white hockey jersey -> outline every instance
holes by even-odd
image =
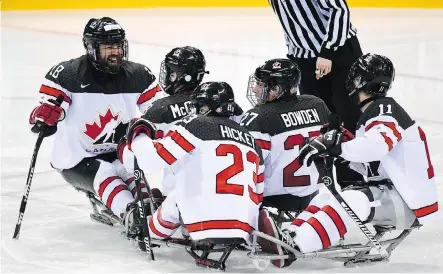
[[[330,111],[322,100],[314,96],[308,95],[300,95],[294,100],[269,103],[257,106],[245,113],[240,123],[241,126],[245,126],[255,138],[263,151],[263,156],[265,164],[265,186],[264,197],[271,196],[288,194],[303,197],[311,194],[318,190],[319,175],[315,165],[309,167],[300,165],[298,160],[300,146],[303,144],[305,138],[319,135],[321,126],[327,123]]]
[[[371,103],[362,115],[359,121],[355,139],[342,144],[342,152],[341,157],[352,162],[365,163],[369,179],[376,179],[385,178],[391,180],[406,203],[412,210],[422,225],[432,218],[438,210],[438,205],[436,185],[434,174],[434,169],[431,162],[426,136],[423,130],[406,112],[393,98],[387,97],[377,99]],[[378,166],[378,170],[374,170],[374,166]],[[379,163],[370,163],[374,161],[379,161]]]
[[[257,229],[258,210],[263,198],[264,183],[263,166],[263,161],[260,147],[256,143],[254,138],[246,130],[230,119],[219,117],[196,115],[190,115],[178,122],[162,139],[152,140],[146,136],[137,136],[131,147],[141,169],[147,173],[169,168],[174,173],[176,180],[175,193],[179,210],[184,223],[193,239],[204,238],[207,230],[218,231],[225,231],[220,237],[239,237],[246,238],[253,229]],[[125,148],[123,158],[129,149]],[[128,171],[134,167],[128,166]]]
[[[101,78],[88,62],[86,54],[78,58],[63,62],[52,67],[45,77],[41,86],[39,102],[55,99],[58,95],[63,95],[64,99],[62,106],[65,112],[65,118],[57,124],[51,163],[53,167],[59,170],[72,168],[84,158],[98,155],[115,151],[120,138],[125,134],[127,126],[130,120],[145,111],[154,101],[167,95],[157,83],[155,77],[148,68],[140,64],[132,62],[125,62],[120,72],[107,78]]]

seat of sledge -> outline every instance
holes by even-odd
[[[186,249],[189,254],[195,259],[197,265],[200,266],[212,268],[225,271],[226,267],[226,261],[233,250],[240,250],[244,251],[246,250],[245,246],[246,242],[243,238],[208,238],[192,242]],[[214,253],[223,253],[218,259],[212,259],[208,258],[210,254]]]
[[[269,210],[270,214],[276,222],[280,227],[283,222],[290,222],[294,220],[296,216],[304,210],[308,206],[310,202],[318,193],[317,191],[309,195],[302,197],[295,196],[290,194],[277,195],[269,196],[264,197],[262,207],[271,208],[275,210]]]

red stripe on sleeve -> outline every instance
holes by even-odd
[[[57,96],[61,95],[64,97],[64,101],[68,103],[68,104],[72,104],[72,102],[71,98],[67,96],[64,92],[58,89],[43,85],[42,85],[40,89],[40,93],[46,94],[55,97],[59,97]]]
[[[155,149],[156,147],[157,152],[161,158],[165,161],[170,165],[171,165],[177,161],[177,160],[162,144],[157,142],[153,142]]]
[[[156,94],[158,92],[162,90],[160,86],[158,85],[155,86],[155,87],[141,94],[137,102],[137,104],[142,104],[153,98]]]

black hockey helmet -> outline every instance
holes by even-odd
[[[191,100],[194,109],[193,112],[197,114],[207,115],[226,116],[232,116],[234,112],[235,105],[234,98],[234,93],[232,87],[228,83],[224,82],[206,82],[199,85],[194,91],[192,95]]]
[[[349,95],[352,101],[359,104],[359,99],[358,94],[362,91],[374,97],[381,97],[386,96],[388,91],[391,87],[395,77],[395,70],[393,64],[390,59],[382,55],[372,54],[368,53],[360,57],[351,67],[348,74],[346,85]]]
[[[118,73],[124,61],[126,61],[128,57],[128,43],[125,37],[125,30],[113,19],[108,17],[104,17],[99,19],[91,18],[85,26],[83,36],[83,44],[86,50],[88,57],[96,69],[105,73],[115,74]],[[105,45],[106,50],[113,53],[106,56],[101,56],[106,53],[100,51],[100,45]],[[112,54],[117,50],[118,54]]]
[[[301,73],[296,63],[288,59],[270,59],[256,69],[254,73],[249,78],[247,94],[247,98],[253,106],[276,100],[286,100],[291,98],[296,95],[298,86],[301,78]]]
[[[159,77],[159,82],[165,92],[171,95],[175,93],[191,92],[202,82],[204,75],[209,72],[205,71],[206,65],[205,57],[199,49],[189,46],[177,47],[171,50],[166,56],[161,65]]]

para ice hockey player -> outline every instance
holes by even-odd
[[[334,157],[339,157],[354,163],[353,165],[368,177],[369,181],[365,185],[349,187],[340,194],[362,222],[377,225],[391,226],[395,229],[409,229],[414,224],[426,225],[434,218],[438,209],[437,194],[433,168],[424,131],[393,98],[386,96],[394,80],[395,74],[393,63],[387,57],[375,54],[366,54],[359,58],[350,69],[347,82],[350,98],[358,105],[362,112],[357,128],[356,138],[343,143],[343,136],[350,135],[340,130],[332,130],[320,136],[309,139],[300,151],[300,163],[308,166],[318,157],[328,155]],[[274,223],[265,210],[260,212],[260,220],[262,231],[280,239],[303,252],[317,251],[337,244],[340,238],[344,237],[348,231],[358,228],[334,196],[328,193],[314,197],[306,210],[301,213],[288,228],[282,231],[275,227]],[[285,250],[263,241],[262,242],[269,252],[284,254]],[[291,264],[290,260],[277,260],[274,264],[282,267]],[[369,164],[378,160],[378,169],[374,170],[374,164]]]
[[[155,139],[156,126],[148,120],[140,119],[130,126],[127,135],[128,148],[133,152],[141,169],[145,172],[152,172],[169,167],[175,175],[177,183],[175,187],[152,216],[148,218],[149,231],[152,238],[164,239],[172,235],[181,224],[187,229],[193,242],[203,239],[217,239],[222,240],[236,238],[247,240],[252,230],[257,228],[258,211],[263,195],[263,161],[260,148],[251,134],[237,123],[229,119],[234,110],[234,93],[228,84],[221,82],[207,82],[199,85],[192,96],[192,104],[197,114],[190,115],[181,120],[175,125],[160,139]],[[127,216],[138,217],[130,212]]]
[[[178,121],[191,113],[192,106],[191,97],[194,91],[202,81],[205,74],[210,74],[206,69],[206,61],[204,55],[199,49],[189,46],[177,47],[168,52],[161,64],[159,78],[159,82],[163,89],[170,96],[155,101],[152,105],[141,117],[155,123],[156,127],[156,134],[155,138],[162,138],[167,131]],[[173,173],[166,167],[163,177],[163,193],[166,197],[171,192],[175,184],[175,179]],[[125,151],[126,139],[120,141],[118,149],[120,159],[127,162],[128,168],[133,166],[133,154],[129,151]],[[233,103],[234,107],[234,117],[239,117],[243,112],[237,104]],[[130,190],[135,191],[135,181],[129,185]],[[132,173],[132,169],[127,171]],[[234,120],[239,120],[234,118],[230,118]]]
[[[98,195],[106,206],[112,210],[115,215],[121,216],[127,206],[134,198],[127,185],[132,179],[118,159],[116,152],[118,141],[124,136],[130,120],[137,115],[137,107],[142,113],[156,100],[166,96],[156,81],[155,77],[147,67],[141,64],[128,61],[128,43],[125,37],[125,31],[113,18],[105,17],[99,19],[91,18],[84,28],[83,41],[86,54],[77,58],[62,62],[52,67],[45,77],[39,91],[39,103],[30,116],[30,124],[35,124],[32,131],[39,132],[41,123],[48,125],[47,136],[55,134],[51,165],[59,171],[65,180],[79,190]],[[54,101],[59,94],[65,97],[61,107],[55,106]]]
[[[188,46],[183,47],[177,47],[168,52],[161,64],[159,78],[159,82],[164,90],[170,96],[157,100],[141,117],[156,124],[156,134],[155,138],[162,138],[164,135],[175,122],[186,116],[190,113],[191,105],[191,96],[196,87],[201,83],[206,73],[210,73],[206,70],[206,61],[204,55],[199,49]],[[167,169],[165,169],[163,175],[163,195],[169,195],[175,183],[174,175]],[[123,154],[126,144],[126,139],[122,139],[118,147],[119,158],[127,162],[126,166],[133,167],[133,154],[129,151]],[[129,185],[129,189],[135,193],[135,183],[134,181]],[[130,169],[129,172],[132,173],[134,169]]]
[[[264,205],[287,211],[298,211],[303,210],[317,193],[319,176],[317,169],[313,166],[309,167],[298,164],[299,150],[305,138],[319,135],[321,126],[326,123],[330,112],[325,103],[320,99],[311,95],[296,95],[300,79],[300,72],[296,64],[288,59],[270,59],[256,69],[249,79],[247,98],[254,107],[245,113],[239,125],[245,126],[256,139],[262,150],[265,164],[265,175],[266,187],[264,193]]]

